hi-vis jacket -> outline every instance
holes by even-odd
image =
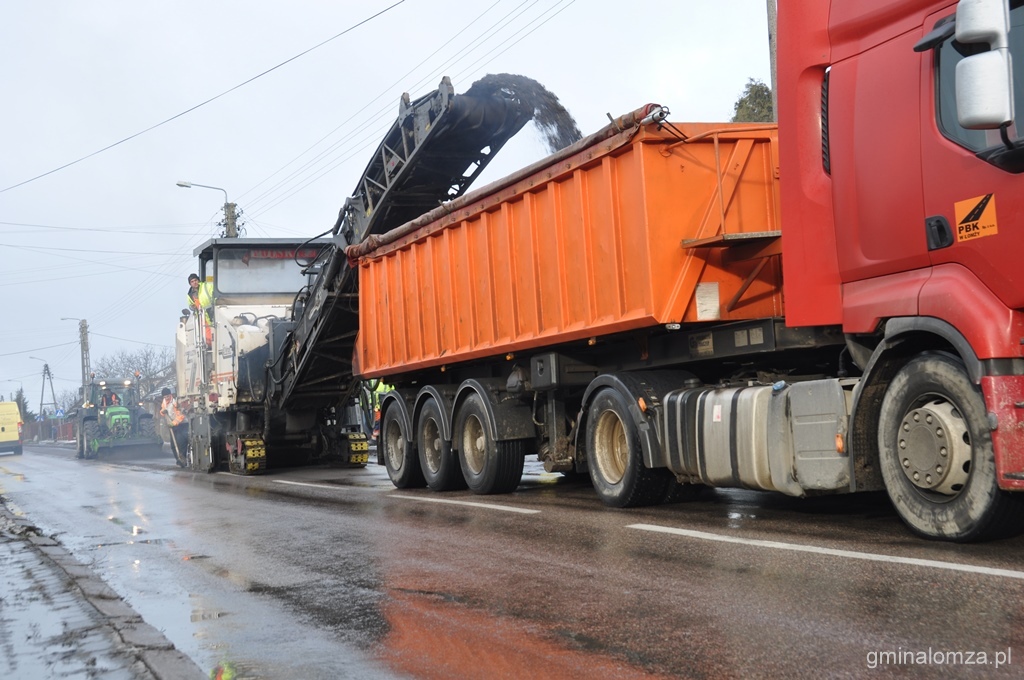
[[[177,407],[175,399],[173,395],[167,395],[163,399],[160,411],[161,415],[165,415],[173,427],[181,424],[186,420],[184,416]]]
[[[212,318],[210,308],[213,303],[213,288],[211,282],[206,281],[200,283],[194,295],[191,286],[187,292],[187,304],[190,309],[202,309],[204,313],[206,324],[212,324]]]

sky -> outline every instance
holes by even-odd
[[[487,73],[514,73],[534,78],[559,97],[585,135],[650,101],[669,107],[672,121],[728,121],[749,77],[770,83],[766,0],[669,0],[636,4],[598,0],[292,0],[288,3],[266,0],[54,0],[0,3],[0,383],[5,399],[22,387],[33,410],[52,401],[48,383],[42,400],[44,366],[49,366],[57,395],[82,383],[78,320],[88,320],[91,360],[149,346],[172,348],[196,246],[219,234],[225,194],[215,189],[176,187],[178,180],[222,188],[241,211],[240,223],[249,237],[310,237],[328,230],[397,112],[403,91],[415,98],[431,92],[447,74],[459,94]],[[537,131],[529,124],[502,149],[473,185],[480,187],[548,155]]]

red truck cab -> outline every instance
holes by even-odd
[[[1024,4],[1015,0],[901,0],[780,2],[778,47],[781,202],[787,325],[841,324],[855,362],[864,372],[853,414],[853,455],[878,456],[883,479],[900,514],[914,530],[927,536],[963,539],[988,532],[1006,516],[1018,516],[1022,499],[1005,491],[1024,489],[1024,273],[1018,259],[1022,244],[1024,147],[1014,122],[1014,108],[1020,109],[1024,77],[1009,66],[1013,56],[1024,63]]]

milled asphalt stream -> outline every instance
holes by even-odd
[[[199,679],[207,677],[193,661],[174,647],[161,632],[149,625],[88,567],[79,562],[55,539],[44,536],[27,519],[14,516],[0,496],[0,677],[8,680],[50,678],[83,678],[159,680]]]

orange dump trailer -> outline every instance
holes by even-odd
[[[842,335],[831,329],[788,329],[784,320],[776,127],[769,125],[674,124],[664,121],[664,109],[650,105],[617,119],[605,129],[532,166],[346,250],[359,275],[359,328],[353,361],[355,374],[396,386],[382,401],[378,458],[400,489],[425,484],[438,491],[467,487],[479,494],[509,492],[520,483],[525,456],[535,454],[549,471],[588,472],[602,500],[613,507],[656,503],[701,484],[767,489],[795,494],[850,486],[849,459],[833,452],[836,432],[801,424],[845,419],[844,387],[830,379],[800,391],[771,387],[776,375],[813,374],[842,351]]]
[[[777,128],[769,125],[649,124],[586,139],[555,158],[462,198],[458,205],[412,229],[359,259],[360,323],[356,351],[357,371],[366,377],[383,377],[578,341],[599,342],[602,336],[659,325],[779,317],[783,314],[779,254]]]

